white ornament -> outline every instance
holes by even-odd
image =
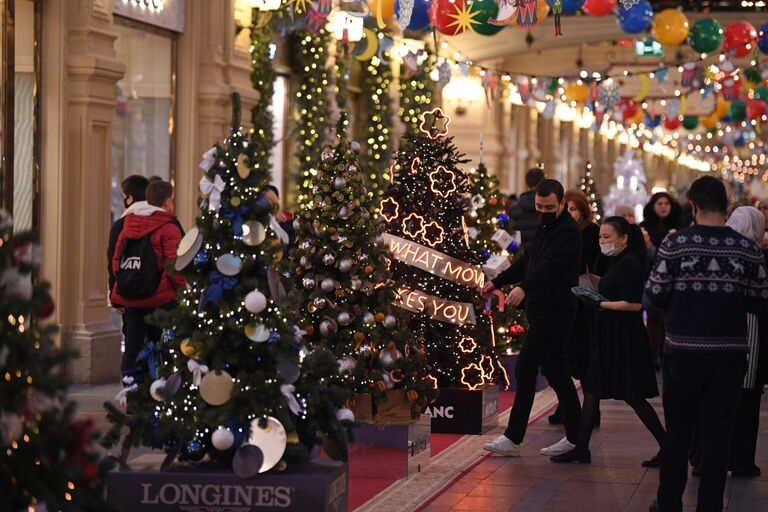
[[[259,313],[265,309],[267,304],[267,300],[264,294],[258,290],[254,290],[246,295],[245,300],[245,306],[248,311],[252,313]]]
[[[153,399],[159,402],[165,401],[164,390],[166,384],[166,380],[162,378],[156,380],[151,384],[150,389],[150,394]]]
[[[0,277],[0,290],[9,296],[14,296],[23,301],[27,301],[31,300],[33,293],[33,286],[30,274],[22,274],[15,268],[12,267],[5,270]]]
[[[350,409],[346,408],[342,408],[336,411],[336,416],[339,421],[345,421],[354,422],[355,418],[354,414]]]
[[[234,442],[234,435],[228,428],[220,427],[212,434],[211,439],[213,445],[217,450],[224,451],[229,449],[233,446]]]

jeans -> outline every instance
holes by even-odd
[[[663,402],[667,431],[661,450],[658,497],[659,511],[682,511],[682,496],[687,483],[688,469],[688,452],[691,445],[693,427],[697,426],[699,430],[701,455],[699,464],[700,472],[697,512],[721,511],[728,464],[730,442],[742,384],[747,365],[746,353],[720,353],[665,354],[663,373]]]
[[[134,308],[126,307],[122,318],[123,322],[123,331],[125,339],[125,350],[123,354],[121,365],[121,370],[123,374],[137,367],[136,359],[146,343],[152,341],[159,342],[162,335],[162,328],[145,323],[145,317],[155,312],[156,309],[172,310],[176,305],[175,301],[156,308]]]
[[[539,367],[556,394],[559,401],[568,440],[575,444],[577,440],[579,429],[581,408],[576,390],[570,375],[566,354],[566,344],[570,327],[551,323],[531,321],[527,336],[520,351],[515,369],[515,374],[517,387],[514,403],[510,414],[509,423],[504,435],[518,445],[523,441],[527,427],[535,395],[535,385]]]

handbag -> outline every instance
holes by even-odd
[[[587,265],[586,273],[579,275],[578,284],[579,282],[579,287],[587,289],[594,291],[598,291],[599,277],[591,274]]]

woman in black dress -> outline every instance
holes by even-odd
[[[596,304],[598,310],[589,368],[583,384],[584,398],[579,438],[574,449],[564,454],[552,457],[554,463],[591,463],[589,441],[593,430],[595,415],[600,399],[624,400],[631,407],[661,446],[665,433],[664,429],[653,407],[648,403],[647,398],[658,396],[658,390],[642,318],[641,303],[644,285],[644,271],[636,256],[627,249],[631,229],[629,223],[621,217],[609,217],[600,228],[600,251],[611,261],[599,284],[599,293],[608,300]],[[643,463],[643,467],[656,467],[658,455]]]

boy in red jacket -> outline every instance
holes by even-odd
[[[146,324],[145,317],[158,308],[168,310],[174,308],[177,291],[187,285],[180,274],[169,275],[165,269],[166,264],[175,260],[182,233],[174,214],[173,185],[164,181],[157,181],[149,184],[146,190],[147,205],[140,207],[125,217],[124,224],[117,241],[112,261],[112,268],[116,278],[111,294],[112,303],[124,305],[125,347],[121,368],[124,374],[137,366],[136,359],[146,342],[159,341],[161,336],[161,328]]]

